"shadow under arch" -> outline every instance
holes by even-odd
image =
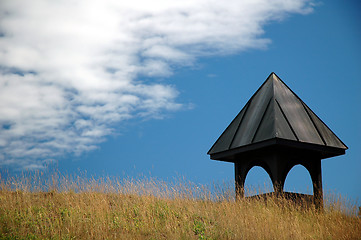
[[[297,164],[293,166],[292,166],[290,170],[287,173],[285,178],[284,187],[284,191],[289,192],[307,194],[313,195],[313,184],[311,175],[309,171],[306,167],[301,164]]]
[[[248,170],[245,178],[244,189],[245,193],[244,193],[246,197],[263,194],[268,193],[273,191],[273,184],[271,178],[270,172],[265,169],[268,168],[263,166],[257,165],[252,165]]]

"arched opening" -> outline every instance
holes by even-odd
[[[284,191],[288,192],[292,192],[312,195],[313,193],[313,186],[311,177],[308,171],[304,166],[300,165],[295,165],[288,173],[286,178],[284,187]]]
[[[269,175],[266,171],[266,170],[261,167],[257,166],[253,166],[250,170],[247,175],[245,181],[244,190],[245,188],[245,195],[246,197],[271,192],[273,191],[273,187],[271,179]]]

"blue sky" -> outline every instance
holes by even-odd
[[[323,190],[339,193],[355,200],[361,200],[361,145],[361,116],[359,104],[361,100],[361,27],[361,4],[357,1],[303,1],[266,3],[237,5],[237,1],[230,1],[230,6],[219,6],[212,1],[200,1],[200,5],[185,1],[186,9],[180,4],[168,5],[159,0],[159,6],[119,6],[120,10],[128,10],[130,17],[118,19],[115,15],[106,15],[108,8],[96,7],[79,16],[79,25],[54,18],[42,9],[51,11],[67,9],[68,4],[54,6],[38,1],[39,6],[19,11],[17,3],[4,2],[4,6],[10,14],[0,13],[4,20],[0,23],[2,52],[0,56],[1,83],[3,89],[1,110],[0,168],[14,173],[22,169],[46,169],[46,165],[53,165],[63,173],[75,173],[82,171],[100,176],[131,176],[150,175],[164,180],[182,177],[194,182],[203,184],[234,180],[233,164],[210,160],[206,153],[219,136],[271,72],[275,72],[336,134],[349,148],[346,155],[322,160]],[[293,168],[286,180],[286,189],[304,192],[312,186],[310,178],[304,167]],[[270,179],[262,169],[253,168],[246,179],[246,185],[258,185]],[[39,30],[36,26],[39,11],[50,23]],[[16,25],[29,22],[28,29],[33,29],[38,37],[31,37],[26,28],[15,31]],[[87,22],[93,14],[110,17],[98,22]],[[127,26],[115,33],[108,32],[123,25],[108,24],[117,20]],[[83,41],[60,40],[64,37],[74,36]],[[203,6],[207,6],[197,18],[192,18]],[[63,48],[56,52],[57,43]],[[195,29],[188,27],[194,21]],[[91,31],[89,26],[99,26]],[[170,29],[168,21],[174,23]]]

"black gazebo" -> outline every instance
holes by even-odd
[[[236,197],[244,197],[244,184],[247,173],[252,167],[257,166],[264,168],[270,177],[276,194],[283,193],[283,188],[286,177],[292,167],[299,164],[303,166],[309,171],[313,184],[313,201],[317,207],[323,207],[323,201],[321,167],[321,160],[327,158],[344,154],[347,147],[303,101],[273,72],[251,98],[214,144],[208,152],[211,159],[235,163],[235,175]]]

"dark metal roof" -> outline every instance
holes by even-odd
[[[219,152],[223,156],[242,151],[246,151],[254,149],[254,145],[262,147],[262,148],[272,144],[286,143],[303,148],[303,147],[312,146],[314,151],[318,151],[323,153],[323,158],[343,154],[347,147],[326,125],[281,79],[275,73],[271,73],[267,79],[251,98],[240,112],[226,129],[208,152],[213,160]],[[274,142],[275,139],[280,141]]]

